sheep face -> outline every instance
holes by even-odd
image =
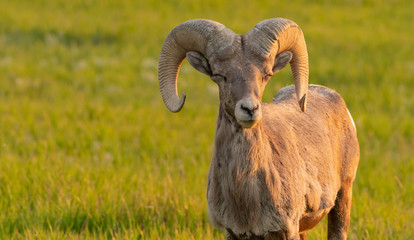
[[[238,125],[244,127],[253,127],[261,118],[261,97],[265,86],[269,78],[288,63],[290,63],[294,80],[297,100],[302,111],[306,110],[306,96],[308,89],[308,58],[304,36],[298,25],[288,19],[276,18],[262,21],[246,33],[239,35],[217,22],[209,20],[199,19],[190,20],[179,25],[170,32],[165,40],[160,53],[158,72],[161,94],[166,107],[173,112],[179,112],[185,103],[186,95],[178,96],[177,87],[178,73],[182,62],[186,56],[192,66],[211,77],[218,84],[220,91],[220,107],[226,115]]]
[[[239,47],[240,50],[230,56],[227,54],[224,56],[217,54],[212,55],[209,59],[205,58],[201,53],[195,52],[191,52],[187,53],[187,59],[194,68],[203,73],[209,75],[214,82],[218,85],[220,97],[220,106],[225,112],[229,119],[240,127],[247,128],[252,128],[262,119],[261,101],[263,92],[272,75],[279,71],[289,63],[292,57],[291,53],[287,51],[281,53],[274,57],[261,55],[252,51],[246,50]]]

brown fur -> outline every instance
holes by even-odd
[[[184,103],[184,97],[179,99],[176,92],[176,76],[184,54],[193,67],[205,74],[209,75],[219,88],[220,102],[213,157],[209,173],[207,195],[209,215],[213,224],[227,230],[227,239],[284,239],[291,240],[306,239],[306,231],[314,227],[328,213],[328,239],[346,239],[349,225],[353,182],[359,159],[359,148],[355,127],[341,96],[333,90],[321,86],[311,85],[307,88],[307,78],[308,66],[306,48],[303,37],[301,45],[279,52],[279,46],[291,46],[298,37],[287,30],[280,39],[274,39],[275,35],[262,29],[255,29],[247,34],[238,35],[228,31],[220,30],[223,26],[217,23],[203,20],[186,22],[178,27],[179,38],[167,39],[160,56],[160,68],[160,84],[164,101],[171,111],[179,111]],[[271,104],[261,103],[263,91],[271,77],[290,62],[294,75],[306,76],[306,78],[295,82],[303,92],[303,97],[297,98],[294,85],[281,89]],[[202,25],[202,36],[193,30],[196,23]],[[217,39],[200,46],[196,44],[211,38]],[[268,48],[273,51],[257,51]],[[307,109],[304,111],[307,96]]]
[[[213,224],[219,227],[230,229],[234,239],[242,239],[247,236],[264,238],[268,233],[282,231],[288,239],[293,239],[315,226],[329,211],[329,239],[341,239],[346,237],[346,232],[349,225],[349,217],[351,198],[350,194],[359,158],[359,149],[355,131],[343,100],[340,95],[330,89],[320,86],[311,85],[309,89],[308,109],[304,114],[298,109],[293,86],[286,87],[277,94],[271,104],[263,104],[263,120],[257,127],[251,129],[237,128],[222,110],[219,114],[214,154],[210,170],[207,196],[209,213]],[[304,233],[302,239],[307,239]]]

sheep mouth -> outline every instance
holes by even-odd
[[[257,119],[255,120],[248,120],[242,121],[240,120],[238,121],[240,125],[244,128],[251,128],[255,126],[257,124],[258,120]]]

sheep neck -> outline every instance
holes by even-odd
[[[217,124],[216,135],[216,142],[215,146],[216,150],[216,154],[221,154],[220,158],[221,164],[230,164],[231,161],[236,161],[235,163],[242,169],[252,174],[259,170],[261,166],[266,165],[265,161],[271,161],[271,154],[270,143],[267,136],[261,121],[254,127],[249,129],[242,128],[237,124],[235,119],[221,110],[220,112]]]
[[[215,146],[213,161],[210,169],[208,197],[210,211],[219,224],[216,225],[228,227],[234,226],[233,230],[238,230],[235,232],[246,232],[253,231],[255,225],[260,226],[259,222],[268,218],[268,214],[276,214],[269,212],[270,207],[263,207],[277,202],[280,198],[280,191],[281,187],[279,175],[272,161],[272,152],[271,145],[266,134],[263,124],[260,121],[254,128],[248,129],[244,129],[238,126],[231,117],[227,115],[224,111],[220,111],[217,124]]]

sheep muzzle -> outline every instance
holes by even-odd
[[[244,128],[251,128],[255,126],[258,121],[262,118],[262,115],[261,104],[259,100],[249,97],[248,98],[244,98],[237,102],[235,109],[235,116],[238,123]]]

